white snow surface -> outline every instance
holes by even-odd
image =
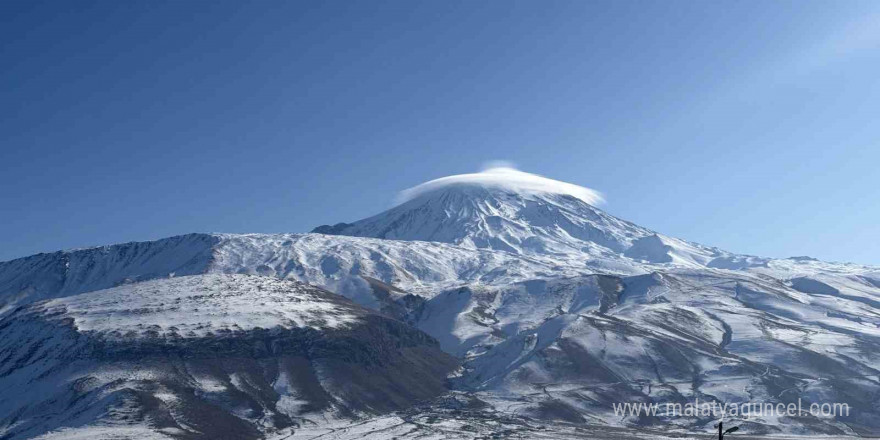
[[[51,300],[43,304],[46,313],[72,319],[77,331],[90,333],[117,334],[121,337],[203,337],[218,331],[241,331],[278,328],[339,328],[357,321],[358,312],[348,302],[336,300],[328,293],[299,282],[247,275],[209,274],[153,280]]]

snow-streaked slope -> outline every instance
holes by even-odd
[[[56,438],[90,434],[115,438],[260,438],[269,433],[284,432],[310,420],[350,418],[404,408],[446,391],[445,376],[457,366],[454,359],[440,351],[435,341],[423,333],[358,306],[337,295],[297,282],[245,275],[209,274],[150,281],[36,303],[20,308],[0,320],[0,438],[23,439],[41,435]]]
[[[538,255],[530,256],[485,249],[469,249],[441,243],[399,241],[317,234],[191,234],[150,242],[127,243],[86,249],[48,253],[0,263],[0,315],[9,312],[17,305],[116,286],[141,280],[201,273],[241,273],[297,280],[312,283],[352,298],[365,305],[376,306],[370,287],[363,277],[369,277],[398,287],[411,293],[428,297],[443,289],[475,282],[489,284],[503,284],[534,278],[587,272],[642,273],[641,265],[628,260],[602,260],[579,257],[559,258]]]
[[[84,249],[41,254],[0,263],[0,315],[9,312],[17,305],[111,287],[143,280],[201,273],[241,273],[297,280],[317,285],[354,299],[361,304],[376,308],[380,305],[365,277],[375,279],[409,293],[429,298],[444,290],[473,284],[502,285],[539,278],[567,277],[588,274],[634,275],[685,267],[702,267],[692,252],[675,253],[672,262],[650,262],[621,255],[598,256],[588,253],[569,253],[556,255],[520,254],[490,249],[477,249],[435,242],[392,240],[318,234],[191,234],[148,242],[135,242]],[[729,254],[708,261],[708,267],[757,272],[782,280],[819,274],[831,278],[874,280],[880,279],[880,269],[852,264],[825,263],[809,259],[775,260]],[[666,238],[659,239],[686,247],[688,243]],[[657,236],[651,235],[642,239],[650,241]]]
[[[367,286],[362,277],[374,278],[403,290],[428,298],[445,289],[473,283],[502,285],[538,277],[573,275],[586,272],[645,273],[645,267],[632,261],[588,259],[581,255],[568,258],[557,258],[541,255],[519,255],[496,250],[465,248],[443,243],[391,240],[318,234],[255,234],[233,235],[221,234],[209,271],[230,273],[242,272],[296,279],[325,287],[346,296],[355,297]]]
[[[805,403],[845,402],[853,408],[849,416],[832,419],[809,416],[783,422],[773,418],[752,418],[743,430],[756,434],[780,432],[796,433],[865,434],[880,432],[876,402],[880,402],[880,309],[868,302],[880,299],[880,290],[863,284],[808,294],[786,283],[759,274],[689,269],[629,277],[596,276],[528,281],[498,288],[478,286],[447,291],[430,299],[418,313],[416,324],[428,333],[436,335],[444,349],[465,359],[465,371],[455,379],[458,389],[475,391],[478,397],[504,412],[578,423],[598,423],[625,426],[647,424],[702,431],[711,420],[683,417],[649,420],[614,415],[611,404],[622,402],[678,403],[699,401],[792,403],[802,398]]]
[[[92,248],[44,253],[0,263],[0,316],[17,305],[48,298],[60,297],[83,292],[113,287],[123,283],[168,276],[169,274],[186,275],[204,273],[210,262],[213,248],[219,240],[216,236],[205,234],[190,234],[153,241],[118,244]]]

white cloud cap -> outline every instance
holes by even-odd
[[[603,196],[596,190],[547,178],[539,175],[528,173],[515,169],[510,162],[497,162],[491,162],[479,173],[455,175],[432,180],[400,192],[397,198],[397,203],[403,203],[424,194],[442,188],[454,185],[467,184],[508,189],[515,192],[526,193],[550,193],[571,195],[593,206],[604,202]]]

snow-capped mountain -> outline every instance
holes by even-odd
[[[265,367],[262,382],[235,383],[232,376],[257,373],[230,368],[211,374],[214,382],[232,383],[237,393],[256,386],[260,410],[248,412],[227,403],[238,398],[212,392],[173,373],[169,383],[123,381],[124,389],[160,400],[187,390],[247,426],[253,436],[274,436],[286,428],[307,432],[360,432],[373,425],[379,438],[395,417],[406,418],[392,432],[400,436],[437,435],[425,420],[476,429],[480,435],[501,435],[509,429],[560,438],[569,429],[621,429],[614,434],[626,439],[632,426],[704,432],[715,420],[701,417],[624,417],[611,411],[615,402],[753,401],[787,403],[801,399],[810,402],[847,402],[854,410],[846,417],[753,418],[742,424],[744,432],[861,435],[880,433],[880,268],[827,262],[807,258],[773,259],[737,254],[667,236],[610,215],[597,207],[602,197],[592,190],[510,169],[494,169],[479,173],[438,179],[405,191],[399,206],[361,221],[319,227],[311,234],[192,234],[153,241],[48,253],[0,263],[0,357],[0,390],[13,390],[46,380],[46,387],[19,405],[7,399],[0,407],[0,437],[20,438],[81,424],[119,434],[124,426],[178,438],[212,433],[191,413],[169,425],[141,399],[128,408],[142,415],[129,425],[108,415],[108,400],[77,397],[80,407],[44,407],[60,416],[41,422],[41,401],[58,398],[47,389],[95,374],[104,361],[138,376],[171,358],[159,356],[155,363],[101,358],[106,346],[123,351],[161,342],[163,352],[181,356],[239,338],[247,345],[266,330],[312,334],[318,340],[350,337],[352,328],[380,335],[386,354],[410,367],[434,361],[424,398],[440,392],[436,379],[455,364],[435,349],[439,347],[463,365],[449,379],[451,393],[395,415],[363,422],[368,415],[405,408],[417,397],[396,398],[394,405],[362,404],[363,396],[345,395],[321,374],[284,390],[323,389],[335,399],[305,417],[277,409],[293,399],[302,404],[301,392],[278,392],[276,367]],[[71,351],[89,362],[74,372],[53,366],[70,360],[43,350],[52,344],[91,347]],[[392,378],[358,387],[366,396],[398,389]],[[376,375],[398,374],[407,382],[418,372],[370,366]],[[217,362],[237,362],[244,352],[223,352]],[[12,359],[33,359],[48,373]],[[357,305],[294,280],[353,299]],[[301,427],[271,421],[294,419]],[[93,414],[84,419],[64,414]],[[355,419],[359,427],[343,427]]]
[[[428,182],[405,191],[400,205],[378,215],[349,224],[345,223],[316,227],[313,232],[318,233],[402,240],[413,240],[448,243],[467,248],[501,250],[516,253],[560,256],[572,254],[600,259],[617,259],[622,255],[637,261],[698,266],[729,264],[731,253],[668,237],[608,214],[595,206],[603,200],[599,194],[588,189],[508,168],[494,168],[479,173],[448,177]]]
[[[552,254],[579,252],[612,255],[621,253],[632,246],[633,241],[653,234],[653,232],[609,215],[591,205],[602,199],[585,189],[579,192],[552,180],[510,169],[500,168],[469,175],[453,176],[429,182],[408,190],[402,204],[375,216],[352,223],[318,227],[312,232],[400,240],[414,240],[449,243],[466,248],[503,250],[515,253]]]

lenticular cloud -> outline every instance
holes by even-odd
[[[565,194],[570,195],[592,205],[604,203],[604,197],[596,190],[572,184],[551,179],[538,175],[520,171],[507,164],[503,166],[497,166],[485,169],[478,173],[464,174],[445,177],[429,181],[400,192],[397,198],[397,203],[402,203],[413,199],[423,194],[437,190],[441,188],[458,185],[475,185],[508,189],[517,192],[531,192]]]

